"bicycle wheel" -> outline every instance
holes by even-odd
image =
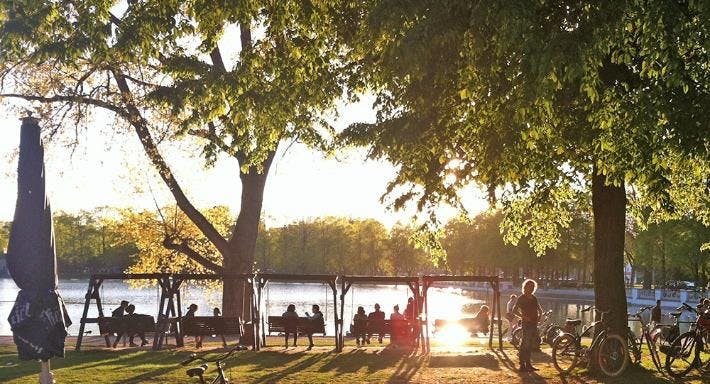
[[[677,378],[685,375],[697,364],[696,341],[696,337],[695,332],[686,332],[674,340],[670,347],[666,357],[665,368],[670,375]]]
[[[577,365],[581,352],[581,348],[578,344],[574,336],[568,333],[564,333],[556,338],[552,347],[552,356],[553,364],[560,373],[569,373]]]
[[[522,328],[518,328],[512,333],[511,338],[511,344],[512,344],[514,348],[519,350],[522,339]]]
[[[624,372],[628,365],[629,361],[629,353],[626,339],[616,334],[607,334],[600,343],[597,350],[597,361],[600,369],[607,377],[618,377]]]
[[[629,328],[627,331],[627,346],[629,353],[629,360],[632,364],[636,365],[640,363],[642,355],[641,356],[642,341],[638,338],[635,335]]]
[[[658,347],[654,340],[658,338],[653,338],[650,334],[646,333],[646,344],[650,354],[655,367],[659,372],[663,372],[663,368],[659,354]]]

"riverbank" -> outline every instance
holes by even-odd
[[[708,292],[704,293],[684,290],[658,289],[653,289],[647,290],[636,288],[626,288],[627,302],[630,306],[637,306],[656,305],[656,300],[661,300],[663,308],[677,308],[684,302],[694,305],[699,303],[704,298],[710,296]],[[565,300],[583,303],[593,303],[595,298],[594,289],[582,288],[559,288],[539,287],[536,292],[536,296],[541,299],[554,300]],[[520,294],[520,288],[508,282],[501,283],[501,292],[502,302],[507,301],[507,297],[511,294]],[[463,284],[456,286],[464,291],[483,292],[491,292],[491,287],[480,284],[471,285]]]
[[[247,383],[378,383],[525,383],[671,383],[672,381],[646,368],[651,366],[650,361],[644,362],[644,367],[633,367],[621,378],[610,380],[591,376],[581,369],[566,377],[560,376],[550,362],[550,350],[546,349],[534,355],[533,361],[540,370],[534,373],[517,373],[518,362],[514,349],[506,348],[502,351],[493,351],[481,346],[447,347],[434,347],[430,355],[412,355],[388,348],[374,347],[358,349],[346,344],[344,352],[339,354],[332,352],[332,346],[317,346],[309,352],[302,346],[285,350],[281,347],[271,347],[259,352],[245,351],[226,361],[226,373],[232,382]],[[195,383],[185,375],[185,368],[179,364],[195,351],[191,348],[169,349],[155,352],[147,348],[110,349],[94,347],[81,352],[69,351],[64,359],[53,359],[51,365],[58,383],[86,383],[90,382],[113,383]],[[14,345],[0,344],[0,382],[11,384],[34,382],[39,366],[37,362],[21,362],[17,360]],[[701,377],[691,376],[686,383],[702,383]],[[212,364],[205,377],[211,379],[214,375]],[[217,347],[218,343],[207,343],[205,350]],[[223,349],[212,349],[209,355],[213,357]]]

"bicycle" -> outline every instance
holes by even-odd
[[[659,327],[652,327],[652,323],[644,323],[642,315],[644,312],[653,308],[651,305],[640,308],[634,315],[628,314],[629,319],[632,321],[639,321],[641,325],[641,335],[638,337],[634,334],[630,327],[627,327],[627,336],[630,359],[630,363],[637,365],[641,362],[642,354],[642,348],[644,341],[648,349],[655,367],[656,367],[659,372],[663,372],[663,368],[656,344],[656,340],[660,337],[660,332],[654,333],[653,331]]]
[[[562,328],[556,323],[552,321],[552,310],[547,310],[541,316],[541,320],[539,323],[537,328],[538,332],[538,345],[545,343],[552,345],[554,339],[562,333]],[[511,344],[517,349],[519,349],[522,338],[522,330],[521,323],[518,321],[515,328],[511,334]]]
[[[217,375],[209,384],[228,384],[229,380],[225,378],[222,361],[239,351],[247,350],[247,346],[237,346],[226,353],[213,359],[206,359],[202,357],[198,357],[195,353],[191,354],[189,358],[181,363],[181,365],[186,366],[195,361],[201,361],[205,363],[195,368],[187,369],[186,374],[190,377],[197,377],[201,384],[205,384],[207,383],[204,378],[204,374],[208,368],[208,363],[216,363]]]
[[[594,357],[602,373],[609,377],[618,377],[625,371],[629,361],[629,353],[626,339],[621,336],[609,332],[609,326],[606,321],[608,314],[612,311],[601,311],[592,306],[582,310],[582,312],[594,310],[601,315],[601,319],[583,327],[581,333],[577,332],[577,328],[581,323],[581,319],[567,319],[566,324],[566,329],[573,329],[573,332],[565,332],[555,339],[552,350],[552,358],[555,368],[562,374],[568,373],[583,361],[588,367]],[[582,337],[591,336],[591,330],[599,326],[603,328],[592,338],[592,344],[588,347],[582,345]]]
[[[676,378],[684,376],[694,367],[704,374],[710,373],[710,311],[706,310],[699,311],[686,303],[682,303],[682,308],[696,315],[696,321],[691,325],[690,330],[677,337],[672,343],[669,352],[666,357],[665,368],[670,375]]]

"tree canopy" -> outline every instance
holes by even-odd
[[[180,208],[222,258],[221,263],[203,263],[211,271],[250,272],[252,267],[267,174],[280,143],[298,141],[319,149],[326,148],[333,131],[325,118],[343,94],[345,62],[338,35],[341,12],[337,1],[218,2],[199,0],[146,2],[140,1],[12,1],[0,1],[0,12],[3,21],[0,32],[0,98],[16,98],[42,103],[39,109],[50,134],[61,133],[70,122],[79,127],[87,127],[91,113],[100,109],[114,115],[122,128],[134,131],[149,160]],[[229,233],[224,233],[194,205],[162,152],[175,139],[190,139],[202,144],[202,154],[208,166],[221,158],[236,161],[235,174],[241,180],[240,212]],[[198,254],[201,240],[166,236],[165,247],[202,263],[210,256]],[[235,301],[240,295],[234,281],[225,285],[225,313],[236,314],[235,308],[246,307]]]
[[[622,270],[625,215],[627,202],[626,185],[633,189],[629,195],[643,221],[666,219],[692,212],[710,224],[710,124],[706,118],[710,105],[710,6],[705,2],[625,1],[597,3],[446,1],[414,1],[405,3],[373,0],[365,7],[354,42],[352,57],[359,65],[362,86],[377,93],[378,122],[353,126],[342,135],[347,142],[370,147],[372,157],[390,159],[400,170],[388,191],[410,188],[396,200],[395,206],[414,199],[422,209],[444,202],[458,203],[457,190],[470,183],[478,183],[503,203],[507,214],[509,239],[515,241],[529,234],[538,255],[556,244],[561,230],[571,224],[569,212],[581,194],[592,191],[595,223],[595,278],[611,283],[596,292],[598,307],[625,307]],[[618,315],[618,327],[626,321]]]

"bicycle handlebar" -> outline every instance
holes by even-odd
[[[591,305],[593,306],[586,307],[588,308],[584,308],[580,311],[583,312],[587,312],[593,309],[595,309],[595,306]]]
[[[229,357],[236,352],[246,350],[249,348],[245,346],[237,346],[228,352],[224,354],[213,359],[206,359],[202,357],[198,357],[195,353],[191,354],[189,358],[181,363],[184,366],[189,364],[195,361],[201,361],[207,363],[213,363],[218,362],[225,359]]]

